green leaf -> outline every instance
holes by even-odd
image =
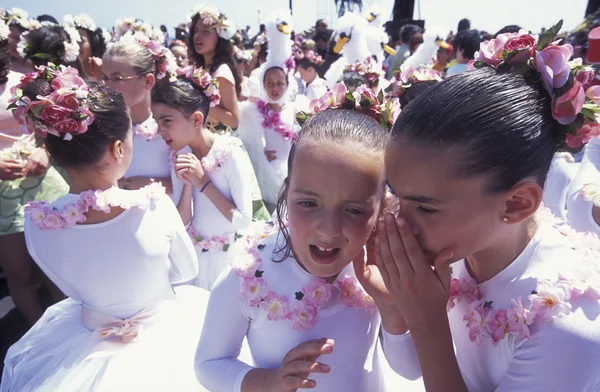
[[[475,68],[481,68],[488,65],[485,61],[484,61],[479,60],[475,61],[473,65],[474,65]]]
[[[384,97],[383,90],[380,90],[380,91],[377,97],[379,101],[379,102],[383,102],[384,101]]]
[[[588,107],[585,107],[585,104],[581,111],[581,114],[587,119],[591,121],[596,122],[596,118],[595,113],[600,111],[597,107],[593,109]]]
[[[240,239],[243,238],[243,235],[236,233],[235,236],[236,239]]]
[[[222,250],[225,252],[227,252],[230,247],[230,244],[227,243],[226,245],[225,243]]]
[[[42,117],[42,112],[45,107],[49,105],[36,105],[30,107],[31,112],[37,117],[40,118]]]
[[[538,41],[537,50],[542,50],[552,43],[560,31],[563,24],[562,18],[558,23],[547,30],[540,36]]]
[[[198,242],[202,242],[204,240],[203,237],[198,235],[198,236],[195,237],[195,241]]]

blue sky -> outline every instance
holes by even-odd
[[[563,17],[565,29],[571,29],[582,20],[587,2],[586,0],[420,0],[420,13],[427,27],[435,27],[442,32],[455,31],[458,21],[465,16],[472,21],[472,27],[493,32],[508,24],[517,24],[537,32],[542,27],[548,27]],[[2,6],[7,8],[18,7],[25,9],[33,16],[46,12],[61,19],[63,14],[84,12],[89,14],[103,27],[111,26],[118,17],[133,16],[157,25],[164,24],[171,28],[185,20],[195,1],[191,0],[69,0],[48,1],[34,0],[2,0]],[[256,30],[260,13],[264,18],[270,10],[288,7],[289,0],[219,0],[211,2],[217,6],[240,26],[250,24]],[[334,4],[334,0],[293,0],[296,28],[303,29],[310,27],[318,17],[327,17],[334,28],[336,18]],[[391,14],[393,0],[364,0],[365,4],[378,3]],[[415,11],[415,18],[419,17],[417,5]]]

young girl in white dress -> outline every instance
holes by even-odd
[[[302,58],[296,60],[297,69],[300,74],[302,79],[306,85],[304,93],[309,102],[321,98],[328,90],[325,80],[319,77],[318,70],[319,66],[322,65],[323,61],[322,57],[316,54],[313,50],[305,51]]]
[[[218,82],[202,69],[189,67],[177,80],[157,88],[152,97],[152,109],[158,124],[159,134],[173,150],[171,175],[177,207],[195,245],[200,272],[195,282],[197,286],[210,289],[223,269],[228,266],[240,231],[246,229],[252,220],[252,165],[238,138],[230,136],[216,135],[205,127],[209,107],[219,103]]]
[[[133,145],[130,118],[122,95],[107,87],[93,83],[86,85],[73,68],[48,68],[39,72],[36,78],[24,82],[17,91],[17,114],[26,116],[30,130],[44,136],[50,156],[67,169],[71,180],[70,193],[52,203],[34,202],[27,207],[25,229],[28,250],[38,265],[69,298],[49,308],[28,333],[8,350],[0,391],[88,391],[163,390],[190,391],[202,390],[195,378],[193,366],[194,344],[198,340],[208,293],[195,287],[178,287],[176,294],[171,286],[193,279],[198,271],[193,246],[172,202],[158,183],[131,191],[119,189],[117,183],[131,162]],[[30,102],[37,103],[45,115],[42,121],[31,108]]]
[[[137,189],[159,181],[167,190],[168,194],[172,193],[170,175],[169,157],[170,149],[157,132],[157,125],[152,115],[151,108],[151,92],[158,80],[166,76],[171,71],[175,71],[171,64],[172,56],[169,51],[156,41],[152,41],[141,33],[142,32],[124,34],[116,43],[110,44],[102,60],[102,75],[101,80],[110,87],[122,93],[131,115],[133,126],[134,140],[134,152],[132,162],[119,185],[124,189]]]
[[[382,348],[392,368],[409,378],[419,378],[419,365],[409,360],[416,354],[402,317],[392,303],[378,276],[369,275],[369,267],[364,264],[363,247],[372,232],[382,207],[384,176],[383,151],[387,142],[387,131],[366,115],[346,110],[329,110],[316,115],[303,125],[290,154],[290,171],[278,203],[279,216],[287,210],[288,224],[279,223],[279,230],[249,238],[247,253],[235,259],[233,267],[220,277],[211,294],[207,316],[196,356],[196,372],[201,383],[211,391],[275,391],[314,388],[318,391],[382,391],[384,387]],[[255,366],[236,360],[245,337],[248,341]]]
[[[570,98],[584,97],[586,85],[579,81],[581,72],[594,72],[589,68],[570,70],[572,47],[553,44],[552,30],[538,38],[521,31],[517,37],[504,36],[498,41],[482,44],[481,61],[492,66],[459,74],[433,86],[404,108],[393,128],[393,141],[386,152],[385,165],[389,185],[399,199],[399,215],[387,214],[378,231],[378,269],[411,331],[427,391],[600,391],[600,263],[600,245],[595,235],[577,233],[540,206],[545,179],[557,146],[582,135],[569,127],[581,115],[582,104]],[[515,64],[492,58],[487,48],[503,46]],[[515,47],[522,54],[530,50],[535,59],[512,57]]]

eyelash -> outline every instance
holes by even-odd
[[[307,208],[312,208],[316,207],[316,203],[315,203],[311,201],[298,201],[296,204],[302,207]]]
[[[360,216],[360,215],[364,215],[364,212],[360,210],[352,208],[351,209],[347,209],[347,211],[353,215]]]
[[[421,212],[425,214],[433,215],[434,214],[438,213],[438,210],[431,209],[425,208],[421,206],[417,206],[417,209]]]

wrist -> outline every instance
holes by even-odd
[[[380,309],[381,323],[386,332],[392,335],[402,335],[408,332],[409,328],[407,323],[405,319],[398,309]]]

